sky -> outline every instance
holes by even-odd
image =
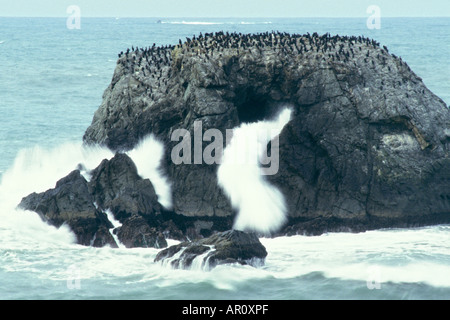
[[[366,11],[371,4],[380,7],[381,17],[450,17],[450,0],[301,0],[188,0],[41,0],[0,0],[0,16],[51,17],[68,17],[67,9],[71,4],[80,7],[81,16],[88,17],[207,17],[215,18],[228,17],[353,17],[365,17],[369,15]]]

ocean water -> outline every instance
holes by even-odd
[[[315,237],[299,236],[261,239],[268,252],[264,266],[254,267],[235,265],[220,266],[212,270],[174,270],[153,261],[158,249],[91,248],[75,245],[73,234],[65,227],[56,229],[45,224],[34,213],[15,209],[21,198],[32,192],[41,192],[53,187],[56,181],[71,171],[81,162],[93,169],[101,160],[112,156],[110,151],[100,147],[84,148],[81,139],[102,99],[102,95],[112,77],[118,53],[130,47],[172,44],[195,34],[215,31],[262,32],[275,30],[294,33],[314,32],[347,35],[364,35],[375,39],[405,61],[434,93],[450,104],[450,18],[402,19],[398,18],[382,19],[381,29],[368,30],[365,19],[160,19],[151,19],[81,18],[81,29],[67,29],[65,18],[0,18],[0,295],[0,299],[135,299],[264,299],[283,300],[308,299],[450,299],[450,225],[443,225],[410,229],[388,229],[359,233],[331,233]],[[170,187],[164,186],[164,179],[156,176],[165,202],[170,203]],[[146,164],[145,152],[135,152],[134,159]],[[152,165],[139,172],[146,176],[152,176]],[[159,146],[150,142],[144,149],[155,148]]]

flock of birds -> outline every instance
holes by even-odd
[[[157,46],[155,43],[150,47],[141,48],[133,46],[125,51],[118,54],[118,63],[134,75],[141,82],[145,83],[146,91],[150,98],[154,99],[156,93],[168,93],[168,80],[173,72],[172,63],[175,51],[178,55],[196,57],[205,62],[210,59],[219,59],[224,55],[242,55],[249,54],[257,56],[268,54],[276,54],[280,56],[295,55],[309,55],[314,59],[327,61],[347,63],[355,59],[363,59],[367,63],[371,63],[374,68],[377,63],[386,66],[389,51],[386,46],[381,47],[377,41],[361,36],[332,36],[328,33],[321,35],[317,33],[300,35],[274,31],[262,33],[252,34],[221,32],[200,34],[174,45]],[[400,65],[408,66],[401,59],[392,54],[391,56],[398,60]],[[390,72],[391,67],[387,66]]]

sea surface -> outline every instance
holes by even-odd
[[[360,233],[330,233],[314,237],[298,236],[260,239],[269,253],[264,265],[258,267],[227,265],[211,269],[175,270],[154,261],[158,249],[92,248],[75,244],[73,234],[65,227],[56,229],[45,224],[34,213],[15,209],[21,198],[32,192],[41,192],[53,187],[58,179],[66,175],[82,161],[91,169],[112,154],[103,148],[87,148],[82,146],[82,137],[102,99],[102,95],[111,80],[119,52],[133,47],[173,44],[195,34],[219,31],[248,33],[272,31],[367,36],[387,46],[390,52],[400,56],[434,93],[450,105],[450,18],[382,18],[380,29],[368,29],[365,18],[343,19],[257,19],[81,18],[80,29],[67,29],[66,18],[0,18],[0,299],[200,299],[204,300],[223,299],[289,300],[306,299],[450,299],[450,225],[405,229],[386,229]]]

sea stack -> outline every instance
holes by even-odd
[[[219,33],[201,34],[176,46],[153,49],[146,60],[156,78],[145,76],[120,58],[111,85],[105,90],[104,99],[84,137],[86,143],[105,144],[114,150],[129,150],[146,134],[152,133],[164,141],[168,153],[175,143],[170,140],[170,133],[177,128],[193,129],[194,120],[202,120],[204,130],[212,128],[223,130],[235,127],[242,123],[266,119],[285,104],[293,107],[293,117],[280,135],[280,171],[267,179],[283,192],[287,201],[290,221],[284,231],[294,232],[319,233],[329,230],[364,230],[370,228],[449,222],[450,204],[450,130],[450,111],[444,102],[431,92],[402,59],[391,54],[375,40],[359,36],[337,36],[312,34],[300,35],[275,32],[257,34]],[[201,165],[173,165],[168,155],[164,167],[173,184],[174,212],[191,217],[212,217],[233,216],[234,212],[217,184],[216,167]],[[152,90],[154,98],[146,96],[144,90]]]
[[[111,83],[104,92],[103,100],[83,138],[85,143],[105,145],[117,153],[130,150],[142,139],[151,133],[164,143],[165,151],[162,169],[169,179],[172,189],[173,206],[164,210],[160,216],[170,213],[178,226],[189,221],[190,228],[179,228],[182,232],[196,229],[198,235],[231,229],[236,212],[217,182],[217,164],[174,164],[169,153],[178,142],[170,139],[175,129],[186,129],[193,134],[195,121],[201,121],[203,133],[209,129],[228,130],[245,123],[269,119],[286,105],[292,109],[292,116],[279,136],[279,171],[265,178],[283,193],[287,206],[287,222],[276,234],[318,234],[329,231],[358,231],[386,227],[407,227],[450,222],[450,110],[442,100],[430,91],[404,61],[374,40],[359,36],[320,35],[316,33],[303,35],[272,32],[253,34],[218,32],[197,35],[175,45],[130,49],[118,59]]]

